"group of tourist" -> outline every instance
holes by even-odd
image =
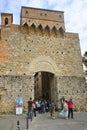
[[[54,119],[55,119],[55,114],[56,106],[53,101],[47,100],[41,99],[43,100],[34,100],[36,99],[32,100],[32,98],[30,98],[28,102],[28,113],[31,111],[33,111],[35,118],[36,116],[37,111],[39,113],[41,113],[50,112],[51,118]],[[71,118],[69,117],[73,118],[73,104],[72,99],[71,97],[69,101],[66,101],[64,97],[63,98],[62,97],[60,101],[61,103],[61,112],[60,110],[59,115],[65,118],[66,119]]]
[[[61,116],[66,118],[64,119],[67,119],[71,117],[73,120],[73,105],[72,98],[69,99],[69,101],[65,100],[64,96],[61,100],[61,109],[62,109],[60,113],[58,114]]]
[[[28,102],[28,113],[31,111],[35,112],[34,113],[35,118],[36,116],[36,112],[40,113],[44,113],[50,111],[51,101],[49,100],[43,100],[45,99],[39,100],[34,99],[33,101],[31,97]]]

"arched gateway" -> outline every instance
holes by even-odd
[[[39,99],[43,99],[41,98],[53,100],[55,101],[56,97],[55,97],[56,95],[54,94],[58,92],[56,90],[57,86],[56,81],[56,76],[58,69],[55,63],[50,56],[48,56],[42,55],[44,56],[40,56],[34,59],[31,63],[29,68],[32,73],[34,77],[34,98]]]

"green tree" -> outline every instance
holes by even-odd
[[[85,73],[84,71],[85,75],[86,81],[87,84],[87,51],[86,51],[83,56],[82,59],[83,64],[85,67]]]
[[[82,61],[85,67],[87,68],[87,51],[86,51],[83,56],[82,59]]]

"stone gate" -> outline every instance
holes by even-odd
[[[82,110],[86,108],[87,98],[87,87],[85,83],[85,80],[83,72],[82,58],[81,56],[79,36],[77,33],[71,33],[65,31],[64,16],[64,12],[60,11],[35,8],[27,7],[22,7],[20,15],[20,25],[13,24],[13,14],[1,13],[1,18],[0,41],[0,112],[15,112],[16,103],[15,105],[16,98],[20,97],[23,98],[23,110],[26,111],[27,109],[27,102],[30,97],[35,98],[43,98],[53,100],[57,105],[57,101],[63,96],[68,100],[71,96],[73,98],[74,106],[75,107]]]

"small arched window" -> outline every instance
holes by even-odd
[[[25,22],[23,26],[27,28],[28,28],[28,24],[26,23]]]
[[[57,30],[55,26],[52,28],[53,33],[54,32],[58,31]]]
[[[42,30],[43,29],[41,23],[38,27],[38,29]]]
[[[50,32],[50,29],[48,25],[45,27],[45,31]]]
[[[59,30],[60,33],[63,33],[64,31],[62,27],[60,27]]]
[[[5,18],[5,24],[7,27],[8,23],[8,18]]]
[[[34,22],[31,26],[31,28],[35,29],[35,27]]]

